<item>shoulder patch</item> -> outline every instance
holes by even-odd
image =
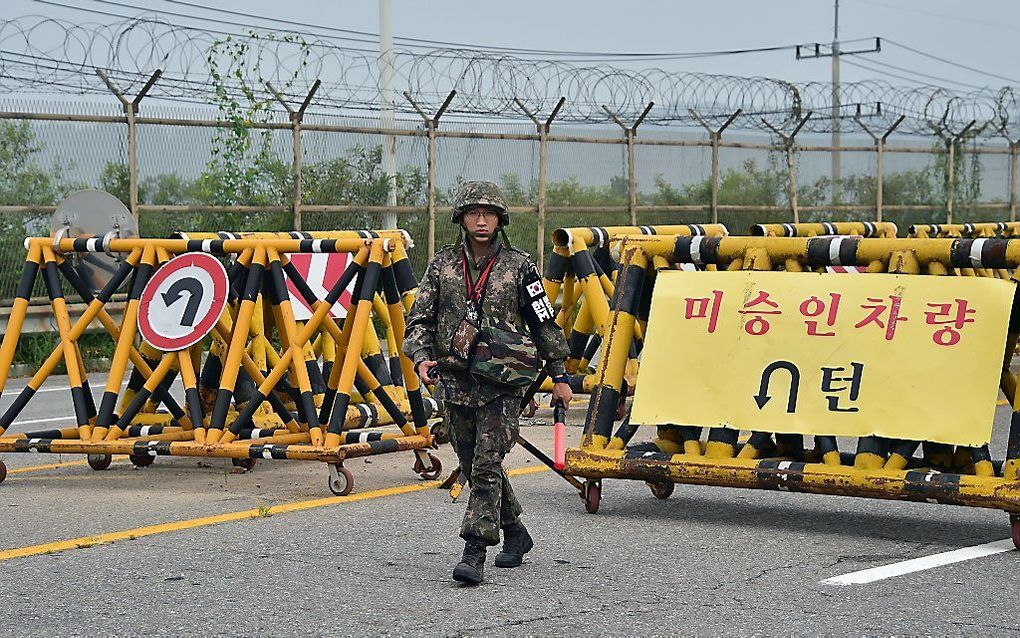
[[[529,261],[524,271],[521,283],[524,289],[525,297],[523,311],[529,324],[538,325],[555,319],[555,310],[545,292],[541,277],[535,265]]]

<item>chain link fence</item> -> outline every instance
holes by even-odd
[[[507,231],[510,241],[542,261],[553,228],[571,226],[724,222],[734,234],[745,234],[752,224],[763,222],[883,219],[897,223],[902,235],[913,222],[1016,220],[1017,146],[1006,141],[958,139],[893,134],[883,144],[863,134],[844,133],[839,151],[840,179],[833,190],[830,137],[809,131],[792,138],[739,129],[714,136],[704,129],[645,125],[629,132],[616,124],[553,124],[474,119],[397,118],[391,129],[380,126],[378,118],[268,110],[256,121],[225,120],[215,108],[153,102],[131,118],[116,105],[84,98],[74,103],[11,100],[0,102],[0,299],[11,299],[22,267],[24,236],[49,233],[49,216],[64,195],[83,188],[99,188],[115,194],[137,216],[143,236],[163,236],[175,231],[380,229],[391,217],[416,241],[411,260],[420,273],[433,251],[458,239],[458,228],[449,223],[449,203],[460,180],[489,179],[502,184],[514,218]],[[387,179],[383,149],[393,141],[396,179]]]

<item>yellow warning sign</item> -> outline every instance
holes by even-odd
[[[743,271],[711,273],[668,271],[658,273],[631,420],[633,425],[674,424],[770,432],[861,437],[871,435],[978,447],[989,442],[1014,283],[990,278],[869,274],[861,275]]]

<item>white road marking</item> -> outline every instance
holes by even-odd
[[[35,394],[50,392],[70,392],[70,386],[66,387],[44,387],[35,391]],[[3,393],[3,397],[14,397],[24,390],[24,386],[19,388],[8,388]],[[93,385],[92,388],[94,392],[100,392],[104,390],[106,384],[104,379],[97,385]],[[121,383],[122,387],[127,385],[128,381],[126,379]]]
[[[11,426],[28,425],[58,421],[73,421],[77,418],[73,415],[69,416],[56,416],[36,419],[16,421]]]
[[[822,580],[820,584],[845,585],[866,584],[885,579],[956,563],[1014,550],[1014,545],[1012,539],[1002,540],[940,553],[932,555],[850,573]]]
[[[41,418],[16,421],[11,424],[11,427],[23,425],[30,425],[60,421],[73,421],[77,418],[73,415],[65,415],[61,416],[56,416]],[[43,388],[36,391],[36,395],[43,392],[53,392],[60,391],[70,393],[70,387],[62,388]],[[11,389],[2,393],[5,399],[9,394],[13,396],[20,393],[21,389]],[[175,379],[174,389],[179,389],[179,379]],[[122,383],[122,387],[127,385],[128,381],[126,380]],[[98,393],[94,387],[94,394]],[[104,382],[103,387],[106,387]]]

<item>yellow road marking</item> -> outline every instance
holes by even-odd
[[[83,466],[88,464],[87,460],[72,461],[38,465],[11,469],[8,470],[8,474],[24,473],[50,469],[54,469],[68,467]],[[115,455],[113,459],[119,459],[126,458],[126,455]]]
[[[0,562],[13,559],[43,554],[49,554],[76,549],[82,549],[121,540],[132,540],[146,536],[248,519],[257,519],[279,514],[300,511],[332,505],[362,501],[416,492],[437,487],[441,481],[429,481],[376,490],[363,493],[291,502],[266,508],[251,509],[113,532],[0,551]],[[534,466],[507,471],[509,477],[547,471],[547,466]]]
[[[87,465],[87,461],[78,461],[58,463],[47,464],[17,468],[8,470],[8,474],[14,474],[59,468]]]

